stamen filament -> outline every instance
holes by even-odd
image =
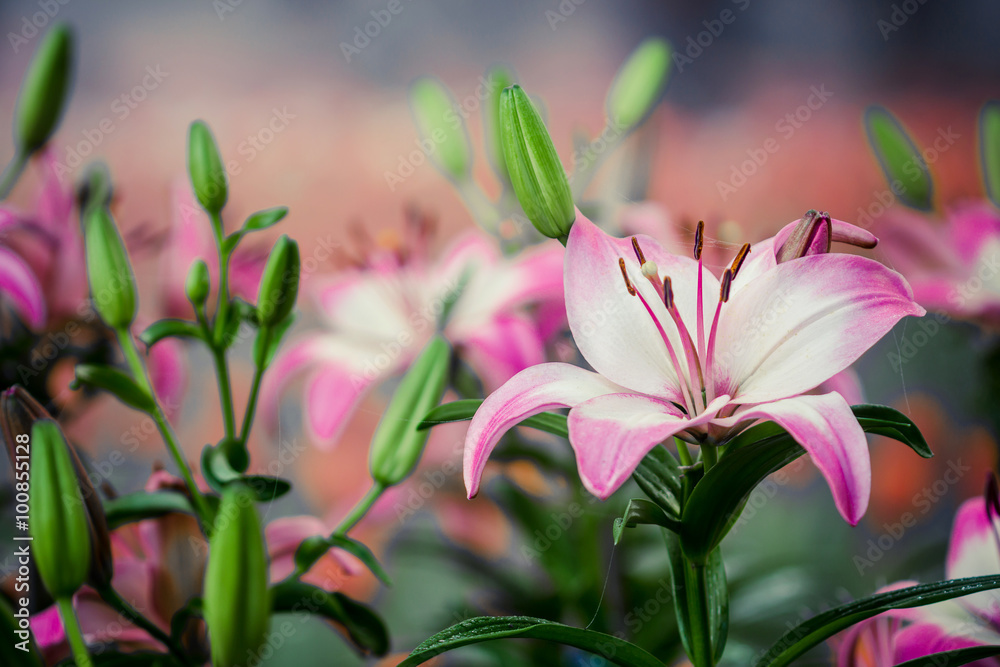
[[[715,361],[715,342],[718,324],[723,303],[728,301],[732,280],[735,273],[730,269],[726,269],[723,275],[720,290],[720,297],[717,305],[709,335],[706,363],[706,372],[709,378],[709,382],[706,388],[708,401],[714,400],[715,396],[715,383],[714,379],[716,376],[713,365]]]

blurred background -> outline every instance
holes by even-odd
[[[482,148],[481,76],[493,62],[512,65],[523,88],[542,100],[555,145],[569,166],[574,131],[595,135],[604,124],[604,95],[620,63],[645,36],[663,36],[675,47],[675,64],[663,101],[623,158],[605,165],[602,176],[642,159],[642,188],[626,188],[606,176],[596,187],[623,204],[642,196],[658,203],[683,233],[705,219],[710,237],[725,228],[727,243],[760,240],[814,207],[853,223],[867,214],[877,235],[886,185],[864,137],[861,114],[870,103],[887,106],[923,147],[947,136],[946,148],[930,159],[939,210],[981,193],[975,125],[980,105],[998,95],[1000,5],[994,2],[817,2],[738,0],[700,3],[587,0],[480,2],[400,0],[398,13],[387,13],[387,0],[345,3],[244,0],[107,3],[12,1],[0,5],[4,57],[0,61],[0,125],[9,126],[20,81],[47,21],[68,21],[78,33],[78,68],[71,105],[51,146],[68,183],[95,157],[107,161],[116,185],[116,216],[128,236],[146,240],[137,269],[144,293],[155,294],[163,273],[156,260],[157,243],[177,215],[172,190],[185,182],[186,132],[196,117],[210,123],[231,172],[226,220],[233,226],[254,210],[285,204],[292,211],[280,231],[298,239],[304,258],[323,247],[345,245],[350,227],[360,225],[373,233],[401,228],[405,207],[415,205],[438,220],[437,248],[473,222],[451,185],[426,161],[398,184],[391,179],[418,141],[407,100],[408,85],[419,75],[434,74],[466,109],[481,182],[497,193]],[[996,343],[995,331],[943,317],[930,343],[902,356],[920,325],[905,321],[856,365],[868,402],[892,404],[918,422],[937,457],[926,462],[896,443],[873,439],[874,492],[871,509],[858,529],[845,526],[811,463],[801,461],[724,544],[732,583],[731,660],[742,665],[797,620],[901,578],[940,579],[953,511],[961,501],[981,492],[985,473],[996,465],[997,406],[987,388],[994,373],[984,363]],[[468,502],[457,474],[403,514],[397,497],[361,526],[397,580],[389,591],[360,576],[345,585],[384,611],[398,655],[453,622],[478,613],[518,613],[517,586],[494,578],[497,571],[532,580],[537,563],[522,553],[537,538],[511,529],[507,481]],[[288,448],[295,453],[279,473],[296,481],[295,493],[268,508],[268,518],[307,513],[334,524],[366,489],[367,443],[386,399],[384,391],[369,399],[332,453],[311,447],[295,405],[284,406],[278,443],[256,431],[255,463],[263,470]],[[635,549],[612,559],[610,523],[637,488],[585,507],[598,526],[600,575],[631,568],[639,578],[589,603],[610,629],[622,629],[641,643],[673,626],[670,605],[649,604],[666,573],[656,532],[634,530]],[[189,350],[187,399],[175,420],[191,459],[220,432],[208,355]],[[120,447],[137,419],[124,407],[103,397],[65,426],[95,461]],[[301,622],[265,665],[362,664],[317,621]],[[126,463],[110,470],[106,480],[121,492],[141,488],[155,461],[165,461],[158,437],[146,433]],[[527,463],[510,466],[510,484],[548,513],[563,511],[568,493]],[[412,488],[461,454],[462,428],[437,433]],[[246,397],[251,370],[248,347],[237,350],[237,405]],[[471,651],[453,664],[516,664],[509,655]],[[77,400],[65,387],[70,375],[53,373],[50,390],[64,408]],[[30,207],[38,177],[30,170],[11,200]],[[314,268],[321,276],[342,269],[335,253]],[[897,536],[894,528],[908,512],[919,522]],[[160,315],[152,297],[141,306],[149,319]],[[625,620],[641,607],[642,623]],[[297,328],[315,326],[307,313]]]

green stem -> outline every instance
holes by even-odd
[[[715,444],[708,442],[704,442],[700,448],[705,466],[705,472],[707,473],[718,461],[718,452]]]
[[[93,667],[93,663],[88,653],[78,621],[72,605],[72,597],[61,597],[56,601],[63,623],[66,635],[70,645],[76,667]]]
[[[152,416],[184,480],[203,525],[208,529],[211,515],[207,502],[195,483],[192,473],[181,451],[176,436],[168,422],[153,388],[144,365],[129,331],[121,328],[117,333],[121,348],[134,378],[153,398],[155,406]]]
[[[18,149],[14,156],[0,177],[0,200],[6,199],[26,167],[28,156]]]
[[[689,466],[693,465],[693,460],[686,442],[676,437],[675,440],[681,465],[685,466]]]
[[[689,618],[692,628],[693,651],[694,655],[690,656],[695,667],[714,667],[715,660],[711,634],[712,630],[708,603],[709,589],[705,566],[693,563],[685,558],[685,575],[686,583],[685,588],[688,600]]]
[[[256,368],[246,409],[238,441],[242,446],[246,446],[252,426],[263,375],[265,369],[259,366]]]
[[[110,585],[98,590],[99,596],[124,618],[145,631],[161,643],[186,665],[187,657],[182,647],[172,640],[169,635],[135,609]]]
[[[570,179],[571,192],[575,201],[579,201],[601,166],[610,154],[614,152],[623,141],[625,134],[620,131],[617,135],[606,141],[604,150],[595,153],[579,172],[575,172]],[[599,136],[603,134],[610,127],[606,124]],[[588,150],[594,144],[593,140],[588,146]]]
[[[456,183],[456,187],[466,206],[481,228],[492,234],[498,233],[498,227],[503,218],[496,206],[490,201],[475,182],[470,177]]]
[[[227,343],[225,339],[226,324],[229,315],[230,299],[228,284],[229,254],[223,247],[224,235],[223,222],[219,213],[212,213],[212,221],[219,257],[219,283],[217,304],[211,348],[216,369],[226,437],[232,440],[235,436],[235,418],[230,378],[226,353]]]
[[[349,513],[340,523],[333,533],[334,536],[345,536],[365,515],[386,489],[387,487],[379,482],[375,481],[367,493],[354,507]]]

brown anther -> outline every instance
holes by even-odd
[[[630,238],[633,248],[640,266],[646,262],[645,258],[643,253],[639,245],[637,238],[634,236]]]
[[[624,258],[619,258],[619,266],[628,291],[630,295],[635,296],[637,293],[627,274]]]
[[[668,276],[663,279],[663,287],[664,303],[667,309],[669,310],[673,308],[673,302],[672,283],[670,277]]]
[[[695,232],[694,251],[694,257],[696,260],[700,260],[702,254],[704,238],[704,221],[699,221]]]
[[[738,252],[733,261],[730,268],[733,278],[735,278],[742,265],[750,251],[750,243],[745,243]]]
[[[727,268],[723,274],[720,289],[720,301],[724,303],[728,301],[730,294],[730,290],[734,274],[732,270]]]

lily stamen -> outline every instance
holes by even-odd
[[[630,295],[635,296],[637,295],[637,291],[631,282],[627,274],[624,258],[619,258],[619,266],[628,291]]]
[[[735,278],[749,253],[751,248],[749,243],[745,243],[738,252],[733,261],[730,268],[733,278]]]

